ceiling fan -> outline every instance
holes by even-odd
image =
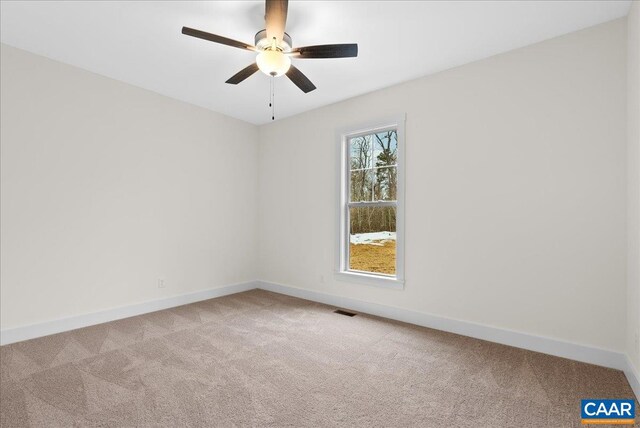
[[[319,45],[293,48],[291,37],[285,31],[288,6],[288,0],[266,0],[265,16],[266,28],[256,33],[255,38],[255,45],[251,45],[221,36],[186,27],[182,27],[182,34],[246,50],[257,52],[256,62],[241,70],[225,82],[231,84],[237,84],[245,80],[259,70],[270,76],[274,77],[285,75],[299,88],[306,93],[316,89],[315,85],[297,68],[291,64],[291,58],[308,59],[338,58],[357,57],[358,49],[357,44],[341,44]]]

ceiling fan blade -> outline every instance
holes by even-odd
[[[294,66],[292,64],[286,74],[287,77],[300,89],[305,93],[307,93],[316,89],[316,86],[298,69]]]
[[[276,38],[278,44],[283,40],[285,30],[288,7],[288,0],[266,0],[265,11],[265,16],[267,37],[270,41]]]
[[[257,63],[253,63],[248,66],[237,73],[226,81],[225,83],[231,84],[235,85],[243,81],[259,70]]]
[[[194,37],[210,41],[217,43],[251,51],[255,51],[256,49],[254,46],[241,42],[221,36],[205,32],[200,30],[194,29],[187,27],[182,27],[182,34],[188,35]]]
[[[338,58],[357,57],[358,53],[358,44],[333,44],[331,45],[322,45],[299,47],[292,50],[291,53],[296,55],[296,58],[306,59],[325,58]]]

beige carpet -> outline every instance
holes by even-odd
[[[352,318],[333,313],[334,308],[263,291],[257,290],[1,347],[0,422],[1,427],[139,426],[174,427],[244,426],[517,427],[580,427],[579,399],[633,397],[632,392],[622,372],[360,314]]]

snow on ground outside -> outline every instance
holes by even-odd
[[[356,234],[350,234],[350,243],[355,244],[382,245],[387,241],[396,241],[396,232],[381,231],[383,232],[364,233]]]

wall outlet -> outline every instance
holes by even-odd
[[[324,275],[320,275],[319,278],[320,283],[323,284],[324,284],[325,280]]]
[[[640,332],[638,331],[636,331],[634,341],[635,346],[635,350],[638,355],[640,355]]]
[[[165,284],[164,279],[158,279],[157,286],[158,284],[158,288],[165,288]]]

